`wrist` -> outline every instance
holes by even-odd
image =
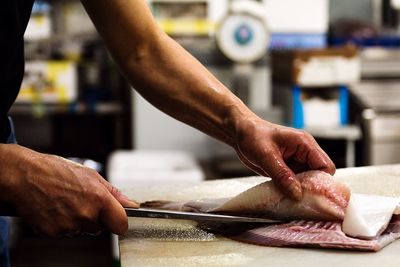
[[[8,170],[7,166],[8,160],[7,156],[8,145],[6,144],[0,144],[0,193],[1,191],[0,198],[0,202],[7,202],[9,201],[10,183],[10,175],[8,174]]]
[[[21,147],[19,145],[11,144],[0,144],[0,191],[1,193],[0,200],[8,203],[12,203],[22,176],[21,166],[24,166],[22,155]]]
[[[230,138],[232,141],[232,147],[237,143],[237,141],[244,129],[253,124],[258,120],[260,120],[258,116],[249,109],[241,100],[237,100],[241,102],[230,106],[227,110],[228,110],[226,118],[224,122],[225,126],[228,131]]]

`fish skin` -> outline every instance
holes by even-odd
[[[375,252],[380,250],[394,241],[400,238],[400,216],[394,216],[386,230],[379,236],[371,240],[365,240],[347,236],[342,230],[340,222],[308,221],[293,221],[287,224],[271,225],[246,230],[236,235],[226,234],[222,232],[220,233],[229,238],[237,241],[256,245],[278,247],[307,247],[324,248],[354,250]]]
[[[310,247],[355,250],[376,252],[380,250],[387,245],[400,238],[400,215],[396,215],[400,209],[396,210],[389,225],[382,234],[370,240],[365,240],[348,236],[342,231],[342,223],[350,197],[350,189],[344,184],[339,182],[330,175],[321,171],[308,171],[297,175],[302,187],[303,195],[301,201],[294,201],[283,195],[271,181],[265,182],[251,188],[232,198],[226,199],[206,199],[186,202],[154,201],[142,203],[141,207],[198,212],[207,212],[275,218],[280,219],[287,219],[288,223],[271,225],[222,223],[214,222],[200,223],[199,227],[237,241],[256,245],[286,247]]]

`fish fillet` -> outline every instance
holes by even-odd
[[[302,187],[303,193],[303,198],[299,201],[294,201],[282,194],[277,188],[272,181],[265,182],[251,188],[232,198],[226,199],[208,199],[186,202],[152,201],[143,203],[141,207],[147,207],[176,210],[198,212],[206,212],[228,214],[238,214],[257,217],[263,217],[281,219],[332,220],[343,220],[348,202],[350,198],[350,189],[345,185],[337,181],[330,175],[321,171],[308,171],[297,175]]]
[[[343,232],[353,237],[358,237],[364,239],[373,239],[384,231],[387,227],[394,213],[395,214],[399,214],[399,208],[400,198],[372,195],[358,194],[352,193],[342,226]]]
[[[249,189],[232,198],[218,199],[206,199],[187,202],[153,201],[142,203],[142,207],[198,212],[205,212],[241,215],[279,219],[283,219],[292,222],[284,224],[263,226],[246,225],[205,224],[201,227],[213,230],[235,240],[253,244],[269,246],[320,247],[350,249],[368,251],[377,251],[400,237],[400,216],[395,216],[390,220],[399,201],[394,198],[388,198],[376,196],[371,198],[364,195],[353,195],[350,203],[351,192],[349,188],[335,179],[329,174],[321,171],[308,171],[297,175],[302,187],[303,195],[301,201],[293,201],[282,194],[271,181],[264,182]],[[342,230],[342,221],[346,222]],[[376,203],[375,207],[370,203]]]

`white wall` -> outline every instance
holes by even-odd
[[[350,18],[363,20],[367,22],[373,22],[373,9],[372,0],[330,0],[329,7],[330,21],[332,22],[338,19],[343,18]]]
[[[166,150],[181,150],[193,153],[198,158],[203,158],[208,157],[208,151],[207,146],[209,137],[198,131],[168,116],[152,106],[137,93],[133,93],[134,101],[134,125],[134,145],[135,149]]]
[[[322,33],[327,31],[328,27],[329,17],[328,6],[329,8],[329,1],[327,0],[265,0],[267,19],[267,24],[270,31],[276,33],[292,33],[296,32],[303,33],[303,32],[310,33]]]
[[[136,149],[150,149],[181,150],[192,153],[197,158],[202,159],[210,157],[212,153],[210,146],[212,146],[211,138],[195,129],[188,126],[172,118],[153,107],[136,92],[133,95],[134,99],[133,118],[134,134],[134,138],[133,142]],[[256,110],[264,110],[270,108],[270,98],[269,73],[267,67],[257,67],[253,74],[251,88],[253,92],[251,100]],[[225,69],[215,68],[208,68],[225,84],[229,83],[232,72],[230,68]]]

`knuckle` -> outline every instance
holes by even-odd
[[[275,175],[275,179],[278,179],[278,182],[283,183],[285,183],[291,176],[290,171],[285,168],[281,168],[278,170],[277,171]]]
[[[92,188],[86,192],[84,202],[85,200],[85,206],[80,206],[78,209],[78,214],[79,214],[85,217],[89,216],[93,216],[91,214],[98,210],[103,204],[103,202],[106,197],[105,192],[106,194],[106,190],[100,186],[96,185],[91,187]]]
[[[110,186],[110,193],[114,196],[120,196],[122,194],[120,190],[117,188],[111,185]]]
[[[299,135],[300,139],[304,140],[308,140],[313,137],[307,132],[303,130],[299,130],[298,133],[298,137]]]
[[[96,201],[100,201],[104,198],[105,190],[100,186],[95,186],[91,191],[90,193],[91,195],[92,200],[96,202]],[[92,202],[91,204],[93,204]]]
[[[309,139],[307,140],[313,144],[317,144],[316,140],[315,140],[314,136],[307,132],[306,134],[306,138]]]
[[[274,154],[274,151],[272,147],[266,147],[262,148],[260,152],[261,152],[261,155],[260,156],[264,158],[269,158],[269,156]]]
[[[93,222],[97,221],[98,215],[99,212],[97,208],[84,208],[86,209],[82,209],[79,214],[79,220],[85,222]]]
[[[94,170],[90,168],[83,166],[82,167],[81,165],[80,170],[84,175],[88,179],[92,180],[96,180],[97,176],[99,176],[99,174]]]
[[[91,168],[85,167],[87,170],[87,171],[91,176],[96,177],[100,177],[100,174],[95,170]]]
[[[305,147],[303,148],[311,148],[317,146],[318,148],[318,145],[315,139],[312,135],[305,131],[301,131],[297,136],[297,142],[301,145]]]

